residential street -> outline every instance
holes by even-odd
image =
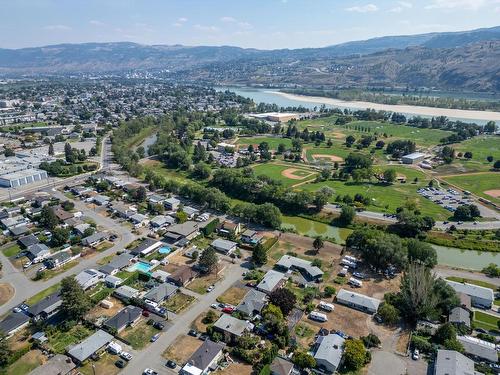
[[[170,328],[163,332],[159,339],[137,355],[120,374],[129,375],[137,375],[142,374],[143,370],[148,367],[154,369],[160,374],[169,374],[173,372],[165,366],[166,360],[161,356],[165,349],[175,341],[179,335],[185,334],[189,331],[191,324],[200,314],[209,309],[211,304],[215,303],[218,296],[222,294],[243,276],[244,269],[238,264],[229,264],[224,271],[224,276],[223,280],[217,283],[213,291],[204,295],[199,296],[197,300],[190,309],[179,315],[173,320],[173,324]]]

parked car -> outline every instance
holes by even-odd
[[[148,317],[150,316],[150,312],[146,310],[144,310],[143,309],[142,314],[144,317]]]
[[[365,275],[359,272],[354,272],[352,275],[356,278],[363,280],[365,277]]]
[[[157,373],[155,370],[148,368],[147,368],[143,371],[143,375],[158,375],[158,371]]]
[[[247,282],[246,285],[248,287],[255,287],[256,285],[256,283],[252,282]]]
[[[24,262],[23,267],[24,269],[28,268],[33,264],[31,263],[33,262],[29,261],[25,263]]]
[[[177,366],[176,362],[172,360],[168,360],[166,363],[166,366],[170,368],[175,369]]]
[[[124,360],[120,359],[115,362],[116,367],[120,368],[124,368],[126,366],[126,362]]]
[[[212,303],[214,304],[211,304],[211,308],[216,309],[218,309],[218,305],[216,303]]]
[[[206,334],[201,334],[198,338],[202,341],[206,341],[208,339],[208,335]]]
[[[419,350],[417,349],[415,349],[412,354],[412,359],[414,360],[418,360],[419,358]]]
[[[130,361],[132,359],[132,355],[130,353],[126,352],[121,352],[120,354],[120,358],[125,359],[123,360]]]
[[[214,285],[210,285],[206,290],[207,292],[211,292],[214,288]]]
[[[199,336],[198,335],[198,332],[196,330],[192,329],[190,331],[189,329],[188,335],[195,337]]]
[[[160,336],[160,333],[156,333],[158,334],[153,335],[150,340],[152,342],[153,342],[157,341]]]
[[[154,322],[153,326],[155,329],[162,330],[164,329],[164,324],[160,322],[156,321],[158,322]]]
[[[232,314],[234,311],[234,307],[232,307],[226,306],[228,307],[224,307],[222,310],[222,312],[229,314]]]

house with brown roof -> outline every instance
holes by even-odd
[[[185,286],[188,284],[198,275],[197,272],[190,267],[188,266],[181,266],[175,271],[170,275],[168,277],[168,281],[169,281],[180,287],[181,286]]]

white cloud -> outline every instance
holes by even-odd
[[[97,20],[90,20],[89,23],[90,24],[94,26],[103,26],[105,25],[104,22]]]
[[[215,27],[217,26],[209,25],[203,25],[198,24],[194,25],[194,28],[199,31],[206,32],[215,32],[219,31],[219,28]]]
[[[345,9],[346,11],[353,12],[363,13],[374,12],[378,11],[378,7],[374,4],[368,4],[360,6],[355,6],[348,8]]]
[[[472,10],[476,10],[490,4],[493,4],[497,2],[496,0],[432,0],[432,2],[426,6],[425,5],[425,9],[453,9]]]
[[[409,9],[413,8],[413,4],[409,2],[405,1],[398,1],[397,3],[398,5],[390,9],[389,11],[395,13],[400,13],[407,9]]]
[[[57,25],[48,25],[44,27],[45,30],[54,31],[67,31],[72,29],[72,28],[66,25],[59,24]]]
[[[253,28],[252,24],[251,24],[247,22],[238,22],[238,26],[243,29],[251,29]]]
[[[184,23],[188,21],[188,19],[184,17],[179,17],[181,18],[178,18],[177,22],[182,23]]]
[[[225,23],[234,23],[238,21],[234,18],[229,16],[224,16],[226,17],[221,17],[220,20],[221,21]]]
[[[177,27],[182,27],[188,20],[188,19],[184,17],[181,17],[177,19],[177,21],[172,24],[172,26]]]

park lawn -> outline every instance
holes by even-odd
[[[176,314],[177,314],[184,310],[192,304],[195,300],[194,296],[187,295],[180,292],[173,296],[168,299],[165,303],[165,307],[170,311]]]
[[[488,331],[493,330],[498,330],[498,321],[500,321],[500,318],[497,317],[493,315],[485,313],[481,311],[474,311],[473,314],[473,323],[475,327],[483,328],[484,329]]]
[[[166,168],[160,161],[147,159],[142,161],[141,163],[144,167],[144,173],[142,177],[144,177],[146,170],[149,169],[157,174],[166,178],[174,180],[180,183],[187,183],[185,182],[196,183],[189,179],[186,172],[176,171],[178,170],[170,169]]]
[[[56,331],[52,333],[48,333],[48,345],[54,352],[58,353],[63,354],[68,346],[73,345],[82,341],[91,335],[92,331],[86,327],[82,325],[74,325],[70,330],[62,331]]]
[[[341,243],[345,241],[340,234],[339,228],[320,222],[305,218],[294,216],[282,216],[282,228],[287,229],[294,229],[298,234],[307,236],[313,238],[320,236],[325,239],[331,240],[337,243]]]
[[[456,176],[447,177],[443,177],[444,180],[449,183],[457,186],[462,189],[467,190],[477,195],[487,199],[493,202],[500,203],[500,198],[494,198],[494,197],[484,193],[484,192],[489,190],[500,189],[500,173],[490,172],[492,173],[472,174],[464,174]]]
[[[256,176],[263,175],[269,177],[275,180],[281,182],[285,186],[291,186],[312,179],[316,176],[317,172],[306,168],[303,166],[290,164],[290,166],[274,163],[257,164],[253,169]],[[296,169],[297,171],[293,173],[299,178],[297,179],[292,179],[284,176],[282,173],[289,169]]]
[[[3,249],[2,248],[2,253],[7,257],[13,257],[18,254],[21,250],[20,246],[16,243],[15,243],[10,246]]]
[[[494,292],[497,289],[495,285],[484,281],[467,278],[455,277],[456,276],[451,276],[446,278],[448,280],[457,282],[462,283],[466,283],[475,285],[483,287],[492,289]]]
[[[41,365],[47,360],[40,350],[31,350],[25,354],[7,368],[5,374],[10,375],[24,375],[29,373],[36,368]]]
[[[141,322],[133,327],[127,327],[121,332],[119,336],[129,342],[131,347],[136,350],[140,350],[146,347],[150,342],[152,336],[159,332],[151,325],[147,325],[146,320],[142,320]]]
[[[26,302],[28,305],[32,305],[38,302],[44,298],[52,294],[57,291],[61,287],[61,283],[59,282],[40,292],[29,298]]]
[[[456,144],[451,146],[458,152],[464,153],[468,151],[472,153],[472,161],[480,162],[489,165],[493,165],[485,159],[489,156],[493,156],[494,160],[495,161],[500,159],[500,139],[498,136],[488,135],[480,135]]]
[[[349,154],[358,151],[354,148],[349,148],[343,145],[342,143],[334,141],[332,147],[318,147],[306,148],[306,158],[308,162],[314,162],[315,160],[312,155],[332,155],[340,157],[345,160]]]
[[[303,130],[307,127],[309,130],[320,131],[325,131],[331,128],[335,127],[335,122],[339,116],[333,115],[334,116],[322,117],[314,119],[307,119],[299,121],[296,124],[299,129]]]
[[[262,137],[241,137],[237,140],[237,144],[241,146],[239,147],[245,149],[250,145],[258,145],[263,142],[267,142],[269,146],[269,149],[273,150],[277,149],[279,144],[284,144],[287,149],[291,148],[292,142],[290,138],[272,137],[268,137],[264,136]]]

